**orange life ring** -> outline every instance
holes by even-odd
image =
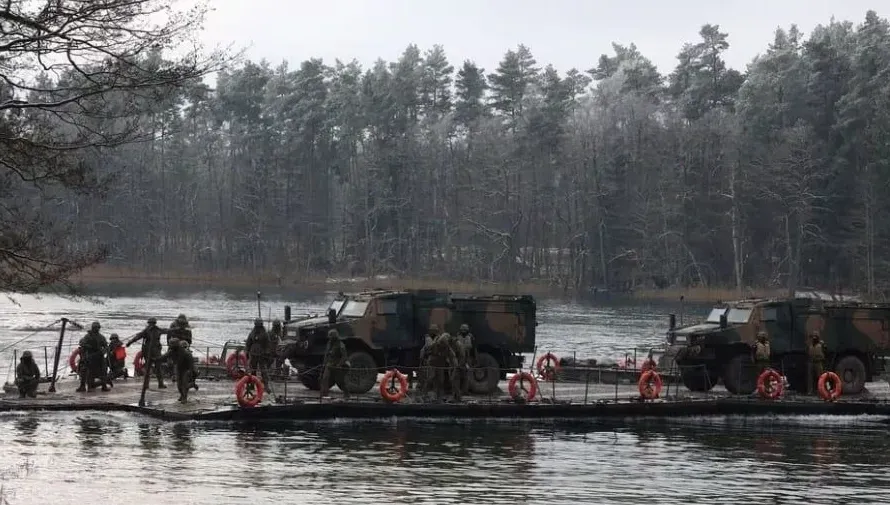
[[[68,363],[72,372],[78,372],[78,367],[80,359],[81,349],[78,347],[73,350],[68,359]]]
[[[819,378],[817,384],[818,393],[821,398],[826,401],[835,401],[842,393],[842,382],[839,376],[835,372],[829,371],[823,373]],[[830,380],[832,384],[832,389],[828,391],[827,384]]]
[[[140,350],[135,354],[133,363],[134,367],[134,370],[137,375],[142,375],[144,371],[145,365],[145,359],[142,351]]]
[[[560,369],[559,360],[555,354],[549,352],[537,359],[536,367],[539,374],[543,379],[548,381],[554,379],[556,374]],[[553,365],[549,364],[553,361]]]
[[[646,359],[643,364],[641,368],[641,373],[644,373],[651,370],[654,371],[657,369],[657,365],[654,359]]]
[[[382,398],[390,402],[397,402],[406,396],[408,389],[408,383],[406,375],[395,369],[391,369],[386,372],[380,382],[379,389]],[[397,391],[392,391],[389,386],[395,376],[399,383]]]
[[[242,352],[237,352],[228,356],[226,360],[226,370],[233,379],[240,379],[245,376],[245,370],[248,364],[248,360],[246,354]],[[237,367],[235,362],[237,358],[238,363]]]
[[[780,373],[773,369],[767,367],[758,377],[756,384],[757,391],[762,398],[767,399],[777,399],[782,395],[784,388],[784,382]],[[776,385],[773,386],[773,380]],[[769,389],[766,388],[770,385]]]
[[[652,369],[641,374],[638,384],[638,389],[642,398],[650,400],[658,398],[663,387],[663,381],[659,374]]]
[[[535,398],[538,388],[537,381],[532,374],[523,371],[513,375],[508,383],[508,390],[510,395],[514,400],[518,400],[520,397],[520,391],[517,385],[518,382],[530,382],[531,386],[527,391],[523,386],[520,390],[528,392],[525,401],[530,401]]]
[[[238,404],[242,407],[247,407],[252,408],[259,404],[262,400],[264,393],[264,387],[262,381],[257,377],[253,375],[245,375],[235,384],[235,393]],[[253,385],[254,389],[253,393],[248,392],[248,385]]]

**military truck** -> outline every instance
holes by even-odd
[[[353,294],[339,293],[331,303],[324,316],[292,320],[289,306],[285,307],[284,337],[279,352],[298,371],[302,383],[311,390],[320,389],[320,373],[330,328],[337,329],[346,347],[351,367],[339,387],[352,393],[365,393],[374,386],[378,374],[395,367],[406,373],[420,366],[420,352],[430,325],[435,324],[444,332],[456,334],[461,324],[468,324],[474,337],[477,359],[469,380],[470,392],[481,394],[493,392],[507,373],[521,368],[524,358],[521,354],[533,352],[535,344],[536,318],[536,303],[533,297],[524,295],[454,296],[447,292],[428,290],[374,290]]]
[[[669,350],[680,369],[683,384],[692,391],[707,391],[721,380],[728,391],[735,394],[750,394],[755,390],[758,371],[752,362],[753,346],[759,331],[766,331],[771,346],[772,366],[786,376],[793,390],[806,393],[808,377],[807,345],[812,331],[818,331],[827,348],[826,369],[835,371],[843,382],[843,394],[860,394],[866,383],[884,371],[884,358],[890,354],[890,305],[795,296],[784,299],[747,299],[717,305],[712,309],[705,322],[680,328],[676,327],[674,314],[670,316],[668,338]]]

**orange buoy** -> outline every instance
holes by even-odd
[[[535,398],[538,388],[537,381],[533,375],[527,372],[520,372],[513,375],[508,383],[508,390],[511,397],[515,400],[523,399],[520,393],[521,391],[526,393],[524,400],[529,402]],[[521,385],[528,381],[530,384],[529,390]]]
[[[379,390],[382,398],[390,402],[398,402],[406,396],[408,391],[408,383],[406,375],[395,369],[391,369],[386,372],[380,382]],[[398,381],[398,390],[393,390],[390,386],[394,378]]]
[[[823,373],[819,378],[817,384],[818,393],[823,400],[828,401],[834,401],[842,395],[842,382],[839,376],[835,372],[829,371]],[[829,390],[829,382],[831,386]]]
[[[652,369],[641,374],[638,384],[638,388],[642,398],[650,400],[658,398],[663,386],[663,381],[659,374]]]
[[[68,363],[72,372],[78,372],[78,368],[80,359],[81,349],[78,347],[73,350],[68,359]]]
[[[537,360],[536,367],[539,374],[543,379],[549,381],[554,379],[556,374],[560,368],[559,360],[555,354],[549,352],[542,356]]]
[[[765,399],[776,399],[780,397],[784,390],[784,382],[780,373],[773,369],[767,368],[758,377],[756,385],[757,390],[760,396]]]
[[[248,362],[247,357],[244,353],[238,352],[230,355],[226,360],[226,367],[227,371],[232,378],[237,380],[245,376],[244,370],[247,366]],[[236,358],[238,363],[236,364]]]
[[[134,370],[137,375],[142,375],[144,371],[145,365],[145,358],[141,350],[135,354],[133,365],[134,365]]]
[[[235,393],[238,404],[242,407],[252,408],[259,404],[262,400],[264,393],[264,387],[262,381],[257,377],[253,375],[245,375],[235,384]]]

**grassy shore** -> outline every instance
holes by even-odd
[[[71,280],[90,288],[99,286],[156,289],[230,289],[285,290],[305,293],[339,291],[353,291],[375,288],[449,290],[453,292],[480,294],[529,294],[539,297],[563,297],[572,295],[555,286],[542,282],[529,282],[514,284],[456,281],[433,278],[403,278],[387,277],[369,278],[281,277],[274,273],[250,273],[244,272],[204,273],[168,271],[161,273],[146,272],[136,269],[102,265],[98,265],[82,272]],[[655,302],[677,301],[681,295],[689,303],[711,303],[722,300],[731,300],[741,297],[734,289],[714,288],[669,288],[667,289],[637,290],[631,293],[618,295],[613,298]],[[782,292],[774,290],[747,290],[743,296],[781,296]]]

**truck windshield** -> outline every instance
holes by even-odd
[[[369,302],[363,301],[349,300],[346,304],[341,315],[347,317],[359,317],[363,316],[365,312]]]
[[[712,323],[720,323],[720,316],[728,310],[724,307],[717,307],[712,309],[707,318],[707,322]]]
[[[343,306],[345,302],[346,301],[341,299],[339,300],[334,300],[330,305],[327,312],[329,312],[333,309],[335,313],[339,314],[340,310]]]
[[[727,323],[732,324],[738,324],[747,323],[752,312],[752,309],[740,308],[724,308],[718,307],[712,309],[707,319],[707,322],[712,323],[719,323],[721,314],[726,313],[727,319]]]

